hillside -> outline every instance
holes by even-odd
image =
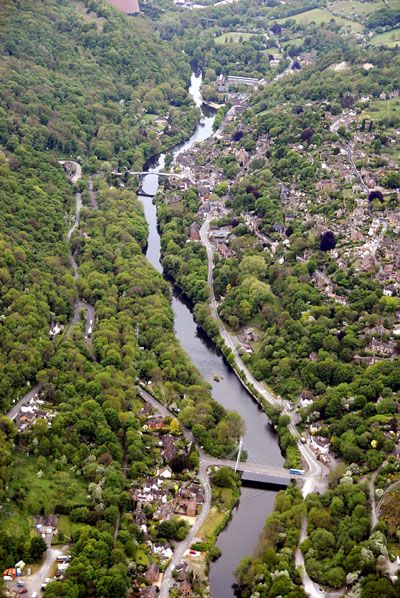
[[[190,69],[180,56],[164,44],[143,20],[128,18],[103,2],[91,2],[89,15],[83,3],[69,1],[14,2],[9,0],[0,5],[0,69],[2,84],[0,92],[1,234],[0,241],[3,247],[0,270],[2,287],[0,310],[2,314],[0,345],[0,407],[7,408],[40,369],[52,350],[47,335],[52,318],[64,325],[71,314],[76,295],[65,242],[65,211],[71,209],[72,197],[70,186],[56,160],[80,154],[86,168],[94,172],[101,168],[110,169],[108,160],[122,168],[132,166],[141,167],[145,159],[165,145],[169,146],[182,137],[192,128],[195,114],[184,88],[190,75]],[[170,112],[172,123],[169,132],[160,136],[149,128],[143,118],[147,113],[164,114]],[[179,132],[174,125],[174,118],[180,121]]]

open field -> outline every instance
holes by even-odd
[[[400,27],[374,36],[370,40],[373,45],[385,45],[389,47],[395,47],[396,45],[400,45]]]
[[[207,539],[207,537],[212,536],[222,523],[226,515],[226,514],[219,511],[217,509],[215,506],[211,507],[211,508],[208,516],[198,533],[197,536],[203,540]]]
[[[293,19],[300,24],[308,24],[314,21],[317,25],[323,23],[329,23],[332,19],[335,20],[338,25],[345,27],[350,27],[354,32],[359,32],[363,30],[363,26],[359,23],[335,16],[327,10],[318,8],[288,17],[277,19],[276,22],[283,23],[289,19]]]
[[[215,43],[219,45],[230,43],[238,43],[242,41],[245,41],[251,38],[254,35],[249,33],[233,32],[229,32],[215,38]]]
[[[65,536],[63,541],[71,539],[73,534],[77,532],[86,528],[90,528],[90,526],[84,523],[72,522],[69,517],[65,515],[61,515],[59,518],[58,525],[59,534]]]
[[[398,115],[400,114],[400,98],[391,98],[393,99],[381,100],[375,100],[371,101],[368,107],[364,110],[360,116],[361,119],[366,118],[374,120],[379,120],[384,117]]]
[[[330,9],[341,14],[345,16],[360,16],[367,15],[375,11],[383,9],[385,6],[384,2],[380,0],[373,2],[362,2],[355,0],[346,1],[342,0],[330,5]]]
[[[21,504],[21,510],[24,516],[39,514],[43,512],[49,514],[56,512],[56,507],[61,501],[64,506],[72,508],[87,504],[87,485],[83,479],[78,477],[70,470],[58,470],[54,467],[49,466],[43,458],[28,457],[24,454],[18,454],[16,461],[16,469],[10,487],[10,492],[17,497],[17,502]],[[0,528],[2,518],[0,517]]]

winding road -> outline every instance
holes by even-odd
[[[304,591],[312,598],[324,598],[327,594],[322,590],[312,581],[307,572],[305,565],[304,557],[302,552],[299,546],[308,538],[307,529],[307,518],[305,515],[302,520],[300,534],[299,543],[295,553],[295,563],[296,567],[300,569]]]
[[[95,318],[95,311],[94,307],[78,298],[74,305],[74,312],[67,326],[62,339],[69,338],[73,328],[81,319],[81,312],[85,309],[85,340],[89,349],[93,352],[91,334],[93,329]],[[19,413],[22,406],[28,404],[32,398],[37,398],[43,387],[43,383],[39,382],[32,388],[10,409],[6,415],[8,418],[14,420]],[[70,242],[73,233],[79,227],[82,204],[82,197],[80,192],[76,192],[76,209],[73,223],[67,232],[66,238]],[[68,161],[75,166],[75,171],[69,175],[72,184],[77,184],[82,175],[82,169],[80,163]],[[79,279],[78,267],[75,259],[75,255],[70,253],[70,261],[74,274],[75,281]],[[64,165],[67,161],[59,161],[60,165]]]
[[[173,572],[176,566],[182,559],[186,551],[190,546],[207,517],[211,506],[211,497],[212,495],[208,472],[208,465],[201,461],[198,474],[199,479],[204,488],[205,500],[202,506],[202,510],[189,532],[186,538],[176,546],[174,553],[164,573],[163,580],[160,590],[160,598],[168,598],[169,594],[169,589],[171,586],[173,578]]]
[[[208,274],[207,278],[210,291],[210,305],[212,317],[217,321],[222,338],[231,351],[235,359],[235,363],[239,371],[244,374],[247,383],[253,386],[268,403],[280,409],[282,413],[290,417],[289,430],[297,442],[297,446],[307,467],[307,472],[304,477],[305,481],[302,488],[302,493],[304,497],[316,490],[318,486],[326,488],[329,469],[317,460],[316,456],[308,445],[301,443],[299,434],[296,428],[295,414],[289,402],[278,399],[257,380],[249,371],[242,361],[232,337],[225,327],[218,313],[217,304],[214,291],[213,272],[213,250],[209,238],[209,226],[212,215],[208,214],[200,230],[200,238],[207,251],[208,263]],[[304,562],[304,557],[299,546],[295,554],[295,563],[299,567],[304,589],[311,598],[322,598],[328,594],[312,581],[307,572]],[[301,530],[300,542],[307,537],[307,517],[304,517]]]
[[[289,427],[292,434],[297,440],[297,445],[300,452],[307,467],[307,474],[305,477],[305,483],[302,489],[303,495],[306,496],[315,490],[318,483],[326,483],[326,479],[329,473],[329,469],[320,462],[310,448],[306,445],[301,443],[299,434],[295,425],[295,414],[291,408],[289,402],[279,399],[266,389],[264,385],[255,378],[244,364],[240,356],[232,336],[227,330],[218,314],[217,303],[214,292],[213,275],[213,250],[208,235],[211,216],[212,215],[208,214],[200,230],[200,237],[202,242],[206,249],[208,258],[208,283],[210,290],[210,305],[212,317],[217,321],[220,329],[220,333],[225,343],[232,352],[238,370],[244,374],[247,383],[253,386],[256,390],[268,403],[281,410],[283,414],[288,415],[291,421]]]

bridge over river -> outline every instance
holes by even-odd
[[[147,176],[151,175],[159,177],[166,177],[178,179],[182,179],[185,178],[184,175],[176,173],[156,171],[157,172],[149,171],[139,171],[129,170],[124,172],[112,171],[113,176],[135,175],[140,176]]]
[[[202,461],[208,466],[225,466],[240,472],[244,473],[244,478],[252,479],[255,481],[277,483],[277,479],[288,480],[305,480],[315,476],[311,474],[296,474],[290,473],[290,470],[285,468],[246,462],[237,462],[233,460],[224,460],[202,455]]]

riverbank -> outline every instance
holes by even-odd
[[[175,332],[181,344],[212,389],[213,398],[227,409],[235,411],[241,415],[246,425],[243,439],[246,452],[253,463],[268,464],[280,466],[284,463],[278,444],[277,438],[266,417],[260,412],[260,408],[245,389],[235,374],[225,361],[213,343],[199,331],[192,314],[179,295],[174,293],[172,305],[174,314],[174,324]],[[271,490],[262,491],[263,500],[257,502],[261,490],[245,489],[245,494],[248,500],[256,499],[257,508],[246,510],[246,501],[240,502],[238,508],[234,510],[233,517],[223,534],[225,538],[241,529],[240,535],[247,540],[237,544],[234,556],[235,563],[230,560],[230,551],[225,551],[220,559],[210,565],[210,582],[212,595],[221,596],[220,588],[225,587],[225,597],[234,597],[231,585],[234,581],[232,572],[242,557],[251,552],[256,538],[261,530],[266,517],[272,510],[276,492]],[[160,260],[160,239],[156,207],[149,197],[141,197],[149,229],[147,258],[161,274],[163,270]],[[214,117],[205,115],[202,120],[204,125],[197,127],[194,136],[185,144],[176,150],[175,156],[185,151],[213,134]],[[152,167],[143,181],[143,189],[146,194],[156,195],[158,188],[158,177],[152,175],[152,171],[156,172],[164,167],[165,156],[161,155],[157,164]],[[197,95],[196,105],[201,105],[200,82],[197,78],[194,90]],[[215,376],[221,381],[216,383]],[[247,535],[247,529],[253,530]]]

